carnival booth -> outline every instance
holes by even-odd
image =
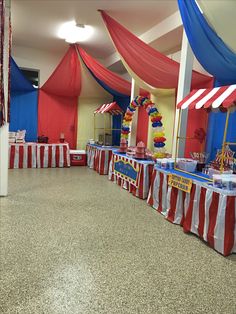
[[[147,197],[150,184],[150,179],[154,163],[152,158],[161,157],[165,156],[165,150],[164,148],[166,139],[164,136],[164,130],[162,126],[162,116],[149,98],[138,96],[130,104],[127,109],[122,123],[120,147],[119,151],[113,153],[110,165],[109,174],[109,179],[113,181],[134,195],[142,199],[146,199]],[[150,117],[154,131],[153,134],[153,143],[156,151],[153,156],[151,151],[147,150],[144,143],[141,140],[136,147],[128,147],[127,142],[130,132],[133,116],[137,108],[142,107],[143,106]]]
[[[123,115],[122,117],[123,112],[116,102],[113,102],[109,104],[104,104],[95,110],[94,115],[94,139],[97,139],[98,143],[102,145],[108,146],[112,146],[113,142],[113,136],[114,132],[117,132],[119,136],[120,134],[121,128],[117,129],[112,127],[112,123],[111,118],[113,116],[119,116],[121,121],[123,117]],[[96,122],[96,118],[98,114],[102,114],[103,118],[103,127],[99,126]],[[106,124],[110,124],[110,128],[107,128]]]
[[[90,168],[96,170],[100,174],[108,174],[109,165],[113,151],[118,148],[112,146],[114,131],[120,135],[121,129],[116,129],[112,127],[112,121],[111,117],[115,116],[119,116],[120,119],[122,119],[123,113],[122,109],[118,105],[115,101],[111,103],[102,105],[94,111],[94,138],[96,141],[92,140],[91,139],[86,148],[87,152],[87,163]],[[96,116],[102,114],[103,118],[103,126],[99,125],[96,120]]]
[[[182,110],[221,110],[223,115],[226,111],[226,117],[223,140],[221,149],[217,154],[215,160],[211,161],[201,157],[202,152],[195,152],[192,159],[180,158],[176,158],[174,163],[171,159],[158,160],[153,173],[151,186],[148,199],[148,203],[165,216],[171,222],[182,225],[185,232],[192,232],[207,242],[212,247],[223,255],[227,255],[232,252],[236,252],[236,244],[235,240],[236,230],[236,186],[235,163],[234,155],[236,144],[236,136],[234,133],[234,141],[228,141],[232,136],[228,131],[231,114],[235,111],[236,91],[236,85],[231,85],[218,88],[194,90],[178,104],[178,109]],[[197,165],[200,164],[201,171],[197,171]],[[183,138],[178,136],[180,142]],[[204,161],[204,168],[201,167]]]

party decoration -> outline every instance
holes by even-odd
[[[162,116],[159,112],[154,103],[147,97],[137,96],[131,102],[127,108],[122,124],[121,131],[121,140],[123,143],[123,139],[127,140],[129,135],[133,115],[137,107],[144,106],[144,107],[148,114],[152,123],[153,131],[153,137],[154,153],[153,158],[165,158],[165,143],[166,139],[164,136],[164,129],[161,120],[162,120]]]
[[[199,140],[200,143],[203,143],[204,142],[206,137],[206,133],[204,129],[203,128],[199,128],[195,130],[194,133],[194,138],[198,140]]]

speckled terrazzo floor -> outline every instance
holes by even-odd
[[[75,167],[68,169],[30,169],[10,171],[10,182],[9,197],[0,199],[1,280],[0,285],[0,313],[41,314],[82,314],[105,313],[131,314],[135,313],[152,314],[201,313],[236,314],[236,255],[224,258],[194,236],[184,234],[181,228],[171,224],[142,201],[108,181],[107,176],[100,176],[86,167]]]

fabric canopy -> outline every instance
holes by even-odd
[[[177,106],[177,108],[186,109],[186,108],[191,109],[199,109],[203,107],[206,108],[212,107],[213,108],[217,108],[221,106],[227,108],[233,105],[236,100],[236,85],[230,85],[232,86],[227,86],[217,87],[209,89],[204,89],[194,90],[180,102]]]
[[[178,84],[179,68],[179,63],[162,54],[142,41],[126,29],[120,24],[103,11],[101,11],[102,16],[105,23],[115,46],[121,57],[123,63],[131,72],[132,77],[136,75],[138,77],[144,82],[150,86],[157,88],[162,88],[167,89],[176,88]],[[212,78],[206,75],[193,71],[192,74],[192,86],[199,87],[208,83],[212,82]]]
[[[118,96],[126,96],[130,95],[131,87],[131,83],[127,81],[121,77],[117,74],[111,71],[97,61],[88,54],[78,45],[77,44],[77,48],[82,59],[86,66],[92,74],[107,91],[112,94]]]
[[[70,47],[58,66],[57,67],[50,77],[42,87],[41,89],[45,92],[59,96],[65,96],[72,97],[80,95],[81,87],[81,69],[76,50],[74,45],[70,46]]]
[[[105,104],[104,104],[95,110],[94,113],[109,113],[113,115],[119,115],[123,113],[122,109],[119,106],[116,102],[111,102],[113,103]]]
[[[220,82],[218,85],[228,85],[236,83],[236,55],[222,40],[215,32],[206,20],[204,16],[200,11],[198,6],[195,0],[178,0],[179,9],[180,11],[183,23],[189,42],[196,57],[203,67],[211,74]]]
[[[75,46],[70,46],[70,47],[60,63],[48,80],[41,89],[39,94],[38,127],[38,134],[48,136],[49,138],[49,142],[56,142],[60,139],[60,134],[64,132],[65,139],[69,144],[71,148],[76,148],[77,126],[77,118],[78,96],[80,95],[81,87],[81,70],[80,63]]]
[[[65,141],[69,143],[70,148],[76,148],[77,126],[77,115],[78,97],[66,97],[51,95],[40,90],[39,97],[39,106],[38,129],[38,133],[41,137],[43,135],[49,137],[49,143],[54,143],[58,142],[60,138],[60,134],[63,133],[65,138]]]
[[[22,130],[26,130],[26,135],[25,137],[26,141],[37,141],[38,110],[38,90],[34,88],[30,82],[25,77],[13,59],[12,57],[10,60],[11,67],[10,68],[11,85],[10,96],[10,121],[9,130],[12,131]]]

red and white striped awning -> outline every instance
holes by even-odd
[[[214,87],[216,88],[204,89],[194,90],[179,103],[177,104],[177,108],[180,109],[186,109],[186,108],[190,109],[211,108],[209,107],[216,108],[220,108],[218,107],[222,106],[225,108],[235,105],[236,99],[236,85],[229,85],[231,86]]]
[[[122,109],[119,106],[116,102],[111,102],[113,103],[105,104],[104,104],[95,110],[94,113],[109,113],[113,115],[118,115],[123,113]]]

